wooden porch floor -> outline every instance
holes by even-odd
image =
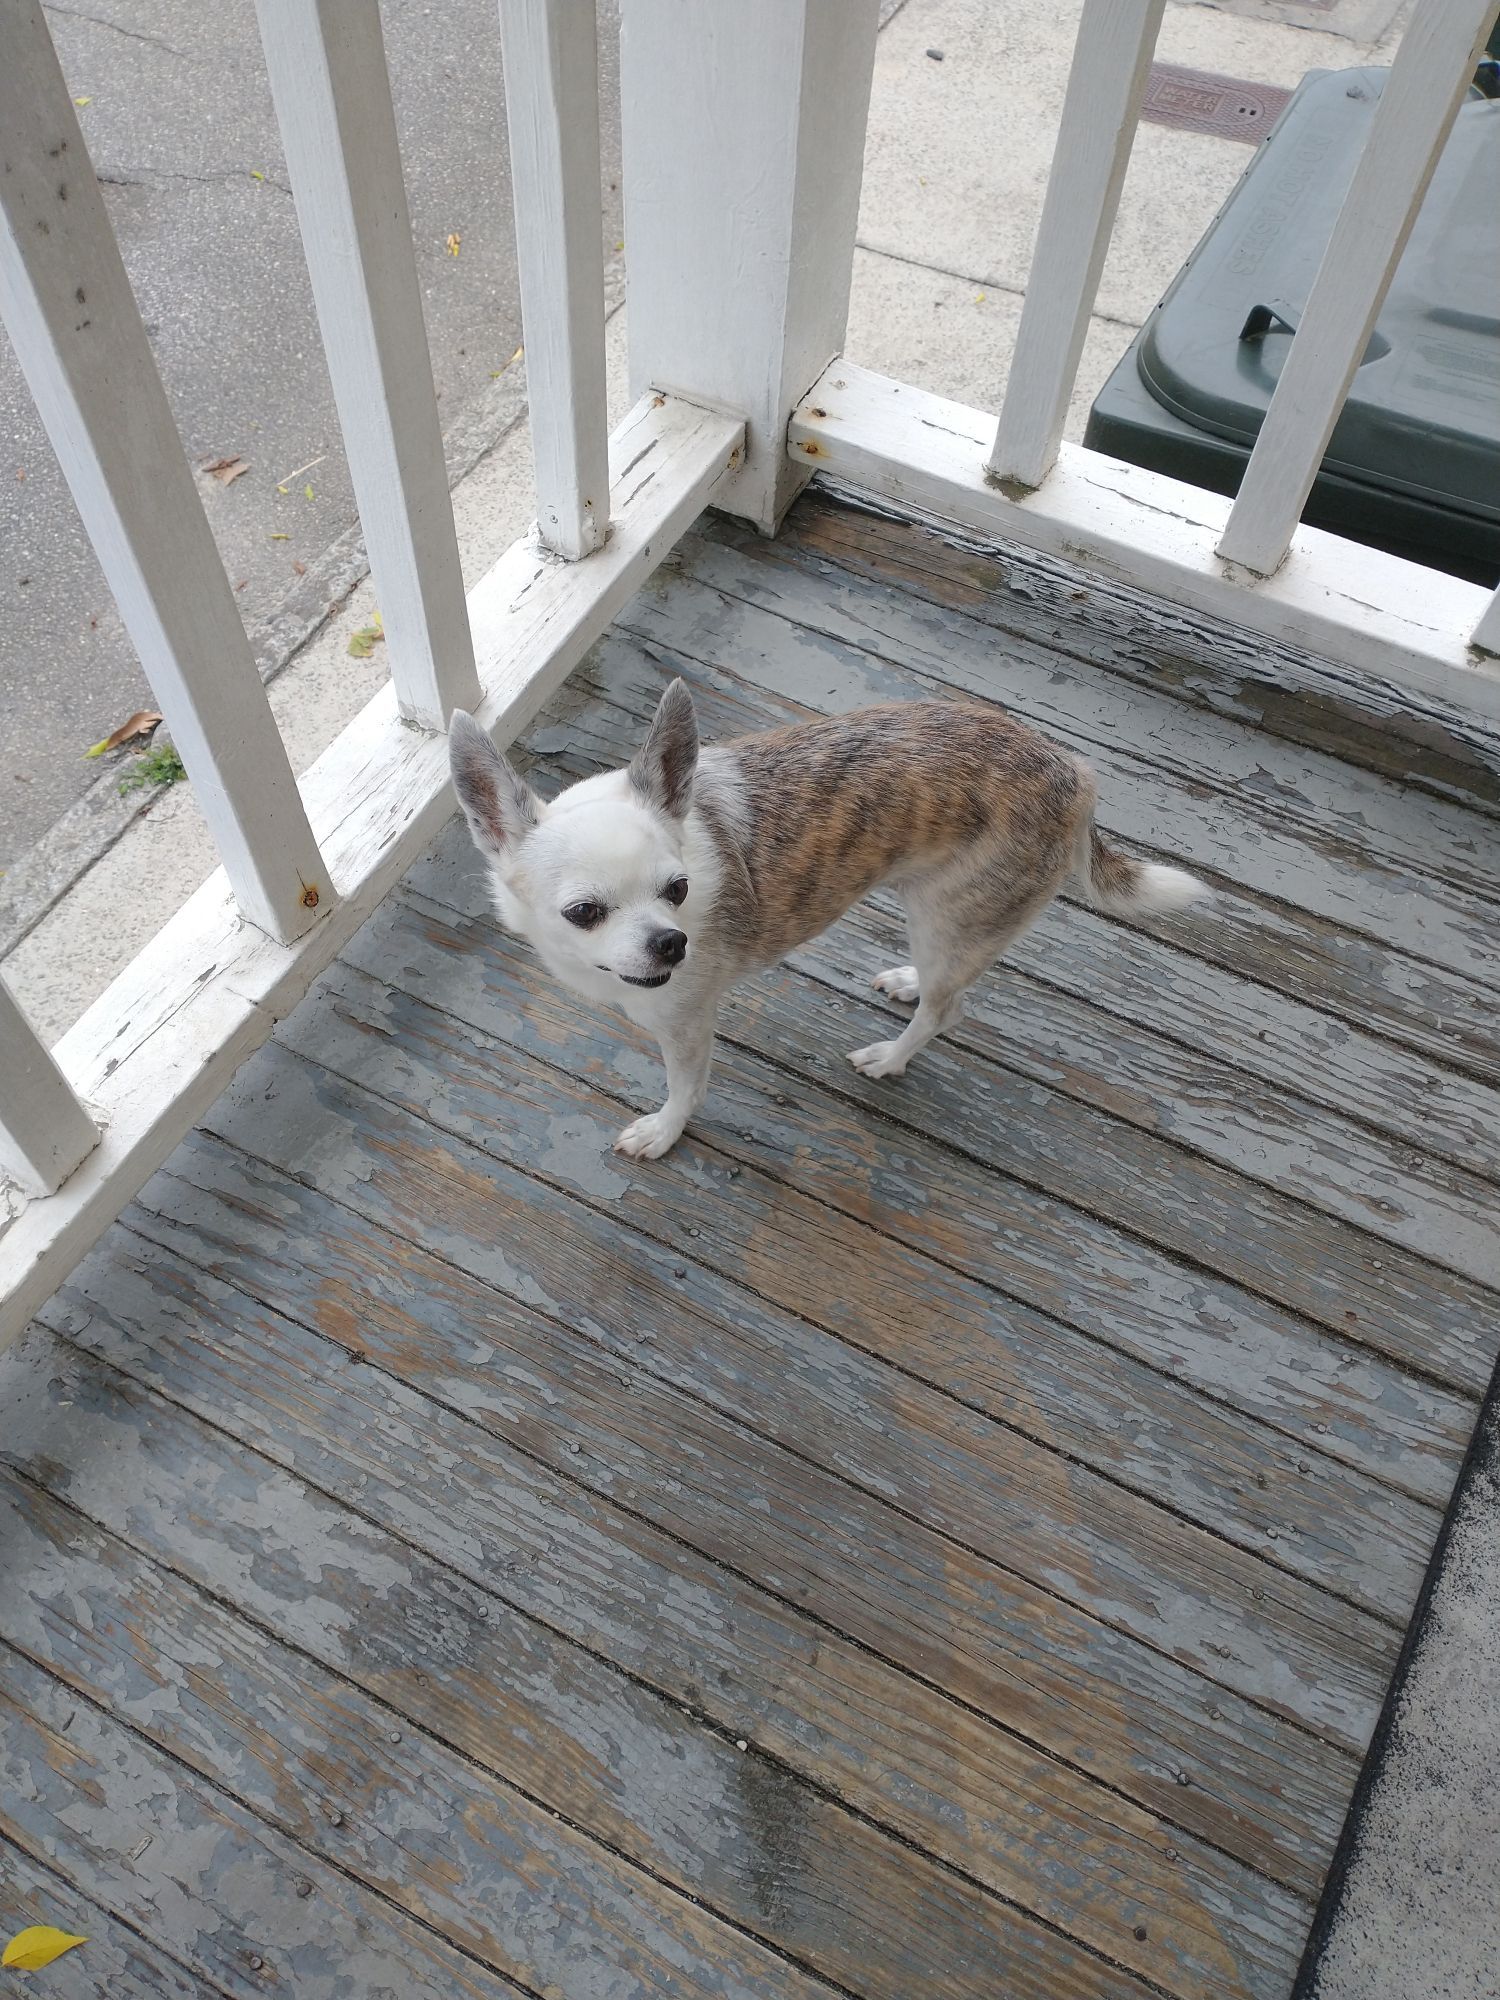
[[[809,495],[775,544],[720,522],[693,535],[529,736],[543,779],[625,756],[666,675],[690,676],[710,731],[937,686],[998,696],[1093,757],[1114,833],[1213,878],[1217,905],[1154,935],[1059,907],[988,982],[968,1021],[894,1085],[857,1079],[843,1052],[886,1031],[868,979],[898,952],[891,911],[872,906],[733,1002],[708,1110],[668,1162],[627,1166],[608,1139],[658,1088],[654,1054],[547,985],[488,917],[476,860],[452,828],[145,1192],[1,1370],[0,1922],[54,1921],[91,1939],[47,1974],[49,1994],[435,2000],[504,1995],[1076,2000],[1284,1996],[1496,1349],[1500,1135],[1494,784],[1455,741],[1354,726],[1230,636],[1031,561],[1023,569]]]

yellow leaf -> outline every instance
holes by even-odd
[[[310,501],[314,499],[314,488],[310,482],[304,486],[304,494],[306,499]]]
[[[378,612],[372,623],[355,631],[350,637],[347,648],[348,654],[356,658],[366,658],[370,656],[376,643],[385,639]]]
[[[987,295],[982,291],[975,294],[975,303],[984,303]]]
[[[80,108],[85,107],[92,102],[91,96],[78,96],[73,99],[74,104]]]
[[[450,233],[446,239],[446,247],[450,255],[456,257],[460,254],[461,238],[457,233]]]
[[[251,169],[250,172],[250,177],[262,182],[266,179],[263,171]]]
[[[274,540],[288,540],[290,536],[286,533],[270,533],[268,538]]]
[[[42,1969],[69,1950],[88,1941],[84,1936],[70,1934],[50,1926],[33,1926],[22,1930],[11,1939],[0,1958],[0,1966],[28,1971]]]

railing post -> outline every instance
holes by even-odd
[[[5,151],[0,183],[0,311],[82,519],[214,838],[242,914],[284,943],[300,935],[332,905],[333,894],[179,438],[38,0],[13,0],[6,8],[0,76],[0,127]]]
[[[625,0],[622,23],[621,88],[632,393],[665,390],[743,416],[749,433],[745,468],[714,495],[714,504],[772,532],[814,465],[793,466],[786,455],[786,428],[792,408],[844,343],[877,21],[877,0]]]
[[[0,1171],[30,1195],[46,1195],[57,1189],[97,1144],[99,1136],[92,1120],[15,1001],[6,982],[0,976]]]
[[[1422,0],[1405,31],[1375,112],[1361,158],[1309,295],[1217,550],[1219,556],[1261,576],[1274,574],[1287,552],[1428,185],[1495,18],[1495,0]]]
[[[1500,655],[1500,589],[1496,589],[1473,631],[1471,643],[1475,648],[1493,655]]]
[[[608,529],[609,493],[596,14],[594,0],[500,0],[502,50],[539,529],[541,542],[568,559],[578,559],[602,544]]]
[[[1041,485],[1057,457],[1132,146],[1165,0],[1085,0],[1019,328],[996,435],[985,469],[999,482],[1030,490]]]
[[[402,714],[432,729],[443,729],[453,707],[475,707],[479,694],[379,16],[375,0],[257,0],[262,41],[303,237],[304,249]]]

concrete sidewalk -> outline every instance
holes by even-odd
[[[1077,24],[1080,0],[907,0],[886,8],[877,57],[847,352],[866,366],[979,406],[997,409],[1012,348]],[[6,977],[44,1034],[58,1037],[213,867],[215,857],[188,785],[156,794],[143,814],[126,810],[111,777],[0,884],[0,952],[5,949],[5,915],[30,927],[5,960]],[[1248,163],[1252,149],[1237,142],[1144,124],[1138,136],[1069,427],[1079,437],[1091,398]],[[263,671],[277,669],[271,696],[298,770],[306,766],[379,686],[385,664],[379,648],[364,662],[348,657],[348,636],[375,613],[356,525],[308,562],[309,575],[256,626]],[[466,576],[473,581],[530,522],[532,507],[523,366],[517,363],[448,418],[450,469]],[[1169,4],[1158,52],[1160,60],[1266,83],[1294,85],[1308,69],[1389,59],[1393,35],[1376,45],[1263,17],[1296,9],[1296,0],[1233,0],[1251,13]],[[609,324],[613,411],[624,408],[624,311]],[[457,362],[441,345],[452,333],[440,313],[433,326],[439,382],[458,380]],[[1390,12],[1391,0],[1334,0],[1333,15],[1354,12],[1357,24]],[[1329,0],[1303,0],[1305,19],[1330,18]],[[265,274],[243,270],[235,283],[253,287]],[[241,22],[237,61],[249,63]],[[400,96],[400,46],[391,58]]]

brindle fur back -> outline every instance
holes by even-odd
[[[736,944],[757,961],[773,960],[824,929],[882,881],[903,885],[948,872],[959,859],[998,911],[1065,877],[1093,800],[1092,778],[1076,759],[994,708],[945,701],[887,704],[737,740],[703,756],[696,795],[712,826],[733,829],[728,843],[742,861],[754,898],[750,911],[728,902],[721,915]]]

